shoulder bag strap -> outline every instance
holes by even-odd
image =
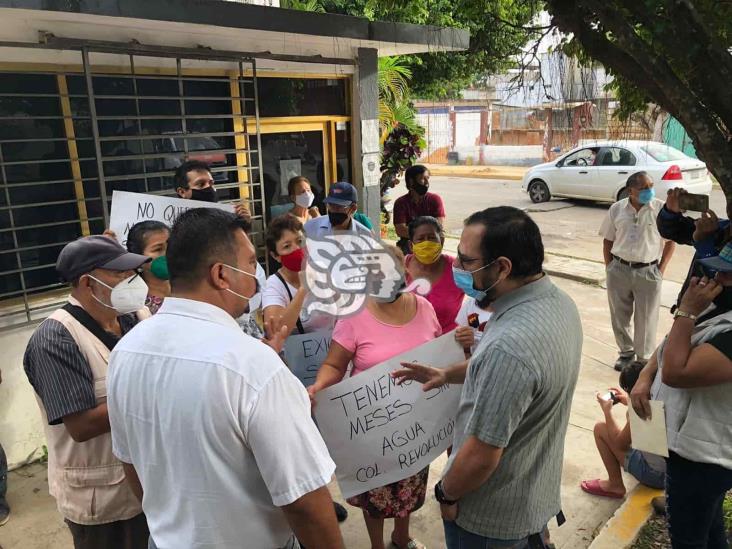
[[[111,352],[119,340],[119,339],[102,328],[100,324],[95,320],[82,308],[69,303],[68,303],[62,307],[67,312],[79,322],[86,329],[107,347]]]
[[[288,284],[279,272],[275,272],[275,276],[276,275],[283,285],[286,291],[289,298],[290,302],[292,302],[293,298]],[[301,335],[305,333],[302,323],[298,315],[297,321],[296,323],[298,331]]]

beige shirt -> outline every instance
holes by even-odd
[[[615,203],[611,206],[598,234],[613,243],[611,254],[629,262],[649,263],[660,259],[662,252],[664,241],[657,228],[656,219],[664,204],[663,200],[655,199],[645,205],[637,212],[627,198]]]

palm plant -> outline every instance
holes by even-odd
[[[379,120],[382,144],[386,139],[389,133],[395,128],[401,125],[416,133],[420,133],[420,128],[416,122],[415,112],[409,101],[409,90],[408,83],[412,75],[411,69],[398,57],[383,57],[378,59]]]

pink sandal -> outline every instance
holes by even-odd
[[[600,479],[596,479],[592,480],[586,480],[581,482],[580,486],[582,490],[590,494],[598,496],[611,498],[616,499],[620,499],[624,498],[625,494],[616,493],[603,490],[600,485]]]

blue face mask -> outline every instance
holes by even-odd
[[[458,268],[454,264],[452,268],[454,281],[457,287],[462,290],[465,294],[479,302],[486,297],[486,293],[492,289],[498,282],[498,281],[489,288],[482,290],[475,289],[473,285],[473,273],[477,272],[491,266],[497,260],[495,260],[490,263],[479,268],[473,271],[468,271]]]
[[[652,201],[655,197],[655,190],[652,188],[648,188],[640,191],[638,200],[643,205],[647,204]]]

